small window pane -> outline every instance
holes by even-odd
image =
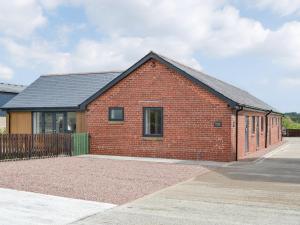
[[[124,109],[121,107],[116,107],[112,108],[109,108],[109,120],[112,121],[123,121],[124,119]]]
[[[76,112],[68,112],[67,115],[67,127],[66,129],[68,133],[75,133],[76,131]]]
[[[43,133],[43,128],[42,113],[40,112],[34,112],[33,115],[33,132],[34,134],[38,134]]]
[[[55,116],[55,132],[58,133],[64,133],[64,113],[56,113]]]
[[[45,133],[53,133],[53,114],[51,113],[47,113],[49,112],[45,113]]]
[[[147,136],[162,136],[162,108],[144,108],[144,135]]]
[[[265,130],[264,129],[264,117],[262,115],[261,120],[261,131]]]

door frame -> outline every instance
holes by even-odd
[[[245,143],[244,150],[245,148],[245,153],[248,153],[249,151],[249,116],[247,115],[245,115]]]

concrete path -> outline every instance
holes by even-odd
[[[113,207],[116,205],[111,204],[95,202],[73,199],[27,192],[13,190],[0,188],[0,224],[3,225],[61,225],[68,224],[83,218]]]
[[[193,225],[197,224],[212,225],[250,225],[255,224],[264,225],[268,224],[289,225],[300,225],[300,139],[295,138],[293,139],[287,139],[287,143],[265,157],[255,162],[241,162],[228,165],[222,168],[217,168],[212,171],[188,181],[168,188],[132,202],[98,214],[72,224],[74,225],[93,225],[97,224],[116,225]]]
[[[170,164],[189,165],[196,165],[212,167],[220,167],[228,164],[229,163],[210,161],[206,161],[186,160],[170,159],[164,158],[160,158],[140,157],[132,157],[124,156],[104,155],[97,155],[88,154],[84,155],[80,155],[75,157],[83,158],[102,159],[116,160],[125,161],[138,161],[143,162],[162,163]]]

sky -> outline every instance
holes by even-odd
[[[126,69],[152,50],[188,65],[227,82],[246,90],[282,112],[300,111],[300,0],[155,0],[12,0],[8,1],[0,0],[0,82],[29,85],[41,75],[46,74],[55,74],[75,72],[118,71]]]

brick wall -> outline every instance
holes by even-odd
[[[229,108],[225,102],[192,82],[175,71],[156,61],[152,60],[146,63],[94,101],[88,105],[86,116],[87,127],[91,137],[91,153],[98,154],[156,157],[202,160],[229,161],[233,161],[235,155],[232,141],[234,137],[231,132],[233,116],[233,111]],[[163,107],[164,111],[164,117],[163,121],[164,130],[164,134],[163,138],[158,140],[148,139],[143,137],[143,107]],[[120,123],[110,123],[108,120],[108,108],[117,106],[124,107],[125,121]],[[218,128],[214,127],[214,122],[218,120],[222,121],[222,127]]]
[[[238,153],[239,159],[243,159],[250,154],[256,153],[258,151],[265,149],[265,142],[266,128],[265,124],[266,120],[265,113],[261,112],[245,111],[241,111],[239,114],[239,121],[238,130],[239,134],[238,147]],[[268,115],[269,122],[268,128],[271,133],[271,145],[278,144],[281,140],[281,133],[280,116],[273,114]],[[246,141],[245,136],[246,138],[245,125],[245,117],[247,116],[249,117],[248,138],[249,142],[248,147],[249,145],[248,151],[246,151]],[[253,125],[252,121],[253,115],[255,118],[255,128],[253,133]],[[270,139],[269,132],[267,136],[267,141],[268,147],[270,146],[269,137]],[[259,129],[257,130],[257,120],[259,117]],[[258,131],[259,144],[257,146],[257,131]],[[261,117],[263,117],[263,130],[262,128],[262,124]],[[274,118],[274,122],[272,126],[272,119],[270,118]],[[279,122],[275,124],[275,119]],[[234,129],[232,132],[235,133]]]
[[[200,160],[229,161],[235,160],[236,154],[236,123],[235,110],[230,109],[225,102],[209,92],[195,84],[175,71],[156,61],[150,60],[116,85],[88,105],[86,116],[87,129],[91,136],[91,142],[90,149],[92,154],[100,154],[133,156],[156,157]],[[239,129],[238,154],[240,159],[265,148],[265,112],[245,111],[239,112]],[[163,107],[164,112],[163,125],[163,138],[143,138],[143,107]],[[269,127],[271,134],[268,138],[268,146],[270,137],[272,145],[281,141],[281,134],[280,123],[272,122],[272,118],[280,119],[279,115],[271,114],[269,118]],[[125,122],[108,122],[108,111],[109,107],[124,107]],[[249,150],[245,152],[245,116],[249,116]],[[257,146],[257,128],[252,133],[252,116],[255,116],[255,126],[257,126],[257,121],[259,117],[259,127],[258,132],[259,142]],[[218,128],[214,127],[214,121],[222,121],[222,127]],[[261,129],[261,117],[263,117],[263,129]]]
[[[268,145],[273,145],[278,143],[281,139],[282,134],[281,133],[282,129],[281,128],[281,124],[280,120],[281,118],[275,115],[272,115],[272,114],[268,116],[269,120],[269,130],[271,134],[272,135],[268,134]],[[271,139],[270,141],[270,137],[271,135]],[[273,123],[272,121],[273,119]]]

